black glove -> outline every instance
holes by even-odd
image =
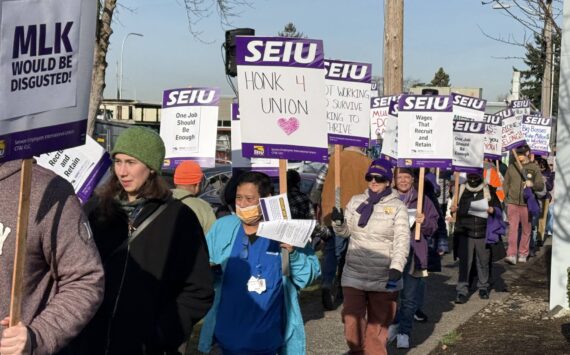
[[[342,225],[344,222],[344,215],[343,210],[341,207],[340,210],[335,207],[334,206],[331,215],[331,220],[338,226]]]
[[[388,275],[389,281],[393,281],[396,282],[400,280],[402,276],[402,272],[396,269],[390,269]]]

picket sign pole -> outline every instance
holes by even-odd
[[[500,176],[500,165],[499,160],[496,160],[496,166],[497,172]]]
[[[458,171],[454,172],[454,183],[453,202],[453,206],[457,208],[458,204],[459,190],[459,184],[460,174]],[[452,216],[455,223],[457,220],[457,214],[456,212],[452,214]]]
[[[516,152],[515,148],[514,148],[511,150],[515,161],[516,166],[517,165],[521,172],[522,174],[523,167],[521,163],[518,159],[518,154]]]
[[[287,159],[279,159],[279,182],[280,194],[287,194]],[[285,276],[289,276],[290,272],[289,267],[289,253],[287,249],[281,249],[282,274]]]
[[[417,213],[420,214],[423,212],[423,202],[425,173],[425,169],[423,166],[421,169],[420,167],[419,180],[418,192],[417,209]],[[421,224],[416,223],[415,232],[415,240],[418,241],[420,240]]]
[[[334,148],[335,163],[334,166],[334,173],[335,195],[335,207],[340,210],[341,206],[341,183],[340,179],[341,173],[341,158],[342,146],[335,143]]]
[[[32,159],[23,159],[21,166],[21,175],[19,199],[17,219],[16,239],[12,285],[10,303],[10,319],[9,326],[15,326],[20,322],[24,280],[24,270],[26,255],[26,244],[30,207],[31,182],[32,176]]]

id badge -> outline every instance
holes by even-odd
[[[251,276],[247,283],[248,291],[251,292],[255,292],[259,294],[260,294],[266,291],[266,283],[265,279],[259,278],[252,276]]]

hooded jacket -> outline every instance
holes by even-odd
[[[104,277],[102,265],[87,221],[72,187],[68,182],[49,171],[34,164],[32,170],[29,220],[26,244],[26,253],[21,320],[31,331],[33,354],[38,355],[56,353],[74,338],[94,315],[103,297]],[[0,164],[0,214],[0,313],[3,317],[9,315],[10,295],[16,237],[17,213],[21,173],[21,161],[13,161]]]
[[[207,247],[202,229],[196,216],[191,209],[178,200],[148,200],[133,222],[135,230],[161,205],[166,204],[166,208],[129,243],[125,242],[129,236],[128,219],[126,213],[115,203],[112,211],[104,214],[96,197],[85,206],[93,231],[94,239],[101,254],[106,276],[106,290],[103,304],[92,321],[74,344],[76,354],[108,354],[161,354],[175,351],[187,339],[193,327],[208,311],[213,301],[213,281],[209,267]]]
[[[503,186],[505,194],[505,203],[525,206],[527,205],[523,195],[524,184],[525,182],[522,177],[521,173],[525,176],[525,178],[533,182],[532,190],[536,192],[544,189],[544,182],[538,166],[535,162],[530,162],[523,165],[523,169],[520,173],[517,166],[513,163],[509,166],[505,175]]]

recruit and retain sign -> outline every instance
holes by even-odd
[[[453,102],[451,96],[432,96],[402,95],[399,100],[398,109],[398,167],[438,167],[444,169],[450,168],[453,155]]]
[[[160,135],[165,144],[165,157],[164,168],[173,169],[183,160],[195,160],[203,167],[215,167],[215,158],[218,112],[220,93],[219,88],[181,88],[181,89],[164,90],[161,116]]]
[[[525,140],[524,135],[522,131],[522,117],[516,116],[512,108],[507,108],[496,113],[496,114],[502,118],[502,151],[509,151],[520,146],[525,144]]]
[[[468,96],[452,93],[453,103],[453,170],[463,172],[479,172],[483,167],[484,143],[485,132],[484,113],[486,105],[486,100]]]
[[[388,114],[385,121],[384,140],[383,138],[381,153],[382,157],[390,161],[395,165],[397,164],[398,154],[398,96],[396,96],[396,100],[390,100],[388,110]]]
[[[279,159],[257,158],[245,158],[242,153],[241,126],[239,108],[238,102],[234,101],[231,106],[231,151],[232,169],[244,169],[262,172],[270,176],[278,176],[279,172]]]
[[[239,97],[242,131],[242,152],[244,157],[270,158],[317,161],[324,162],[328,161],[328,150],[325,87],[325,76],[323,50],[323,44],[320,40],[274,37],[238,37],[236,39],[236,59],[238,75]]]
[[[502,117],[498,115],[494,114],[484,114],[485,122],[484,153],[484,158],[495,160],[501,159],[502,155]]]
[[[84,203],[89,199],[96,186],[108,169],[111,163],[110,155],[94,140],[88,136],[84,145],[71,148],[43,154],[36,158],[37,164],[51,170],[71,183],[79,199]]]
[[[96,13],[96,3],[88,0],[0,0],[0,103],[0,161],[28,158],[45,153],[84,144],[90,93]]]
[[[373,97],[370,101],[370,146],[374,146],[379,139],[385,139],[385,132],[387,128],[387,122],[389,115],[390,105],[393,101],[397,103],[399,96],[395,95],[393,96]]]
[[[335,144],[365,147],[369,145],[370,127],[369,123],[370,107],[371,75],[371,64],[340,61],[336,60],[325,60],[326,78],[325,82],[326,86],[325,90],[328,130],[328,144]]]
[[[550,152],[550,143],[551,133],[552,119],[539,116],[523,116],[522,129],[525,139],[530,148],[532,153],[540,155],[548,155]]]

